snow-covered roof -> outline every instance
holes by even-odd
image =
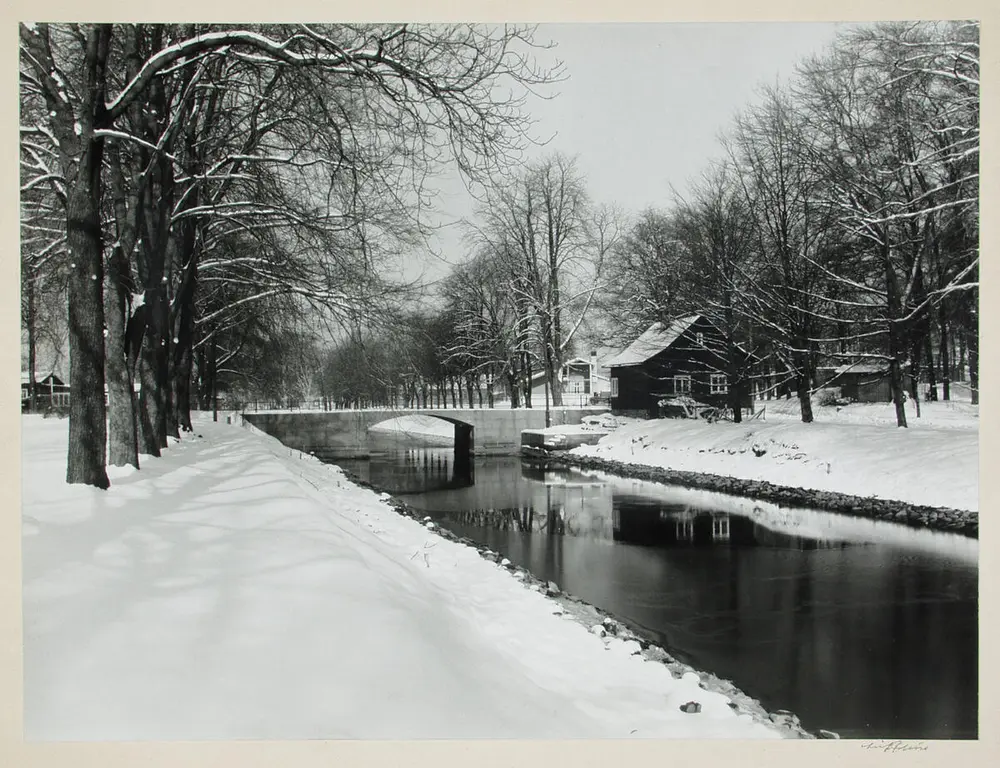
[[[834,369],[836,374],[853,373],[876,374],[884,374],[887,370],[886,364],[870,363],[858,363],[856,364],[848,364],[842,365]]]
[[[671,346],[677,339],[701,317],[700,315],[691,315],[673,320],[667,325],[659,322],[655,323],[619,354],[605,363],[605,367],[621,367],[639,365]]]
[[[54,374],[51,372],[41,372],[36,370],[35,375],[35,383],[44,381]],[[26,384],[30,383],[30,376],[28,371],[21,370],[21,383]]]

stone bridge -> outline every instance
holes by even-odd
[[[288,447],[312,453],[323,459],[342,458],[362,458],[370,455],[368,431],[374,425],[403,416],[432,416],[454,424],[455,455],[516,453],[520,448],[520,435],[524,429],[542,429],[545,425],[544,409],[459,408],[455,409],[394,409],[340,410],[324,412],[263,412],[242,414],[246,421],[279,440]],[[550,425],[579,424],[584,416],[607,412],[603,407],[565,407],[550,409]]]

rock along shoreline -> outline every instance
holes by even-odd
[[[887,521],[919,528],[926,528],[959,534],[978,539],[978,512],[957,509],[916,505],[900,501],[857,496],[830,491],[813,490],[773,484],[767,481],[751,480],[718,475],[676,470],[571,453],[551,453],[543,459],[551,464],[603,471],[629,478],[665,484],[677,485],[741,496],[749,496],[787,506],[814,508],[854,516]]]

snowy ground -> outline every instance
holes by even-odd
[[[739,424],[688,419],[664,419],[627,423],[595,445],[577,447],[573,453],[672,469],[768,481],[776,484],[976,511],[979,506],[978,479],[978,407],[962,401],[922,403],[922,416],[918,419],[908,406],[908,429],[896,428],[892,404],[852,404],[844,407],[814,406],[815,423],[802,425],[796,399],[761,403],[765,408],[763,419],[752,419]]]
[[[62,740],[558,737],[778,737],[778,732],[730,709],[725,696],[700,689],[695,674],[676,680],[664,666],[638,658],[620,640],[603,640],[572,620],[556,614],[554,603],[467,547],[446,541],[427,528],[392,511],[378,495],[350,484],[340,472],[247,429],[199,420],[195,436],[171,446],[160,459],[145,458],[141,472],[115,472],[109,492],[63,483],[66,420],[22,419],[25,739]],[[701,713],[687,715],[679,707],[692,700],[701,704]]]

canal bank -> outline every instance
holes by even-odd
[[[706,670],[753,696],[763,710],[796,712],[807,730],[828,729],[848,738],[976,738],[978,540],[966,536],[818,510],[798,509],[750,498],[654,483],[512,457],[479,457],[468,472],[441,448],[382,448],[364,462],[343,462],[361,481],[391,492],[413,517],[457,537],[483,557],[517,573],[531,573],[536,588],[572,595],[597,608],[582,622],[591,629],[608,618],[692,669]]]
[[[541,579],[528,569],[512,561],[483,543],[458,534],[437,523],[422,510],[384,492],[381,488],[347,470],[343,472],[355,485],[385,494],[387,505],[404,517],[416,520],[442,538],[475,550],[484,561],[497,565],[529,589],[543,594],[559,607],[554,613],[572,619],[603,640],[608,647],[665,667],[676,680],[695,680],[701,689],[726,696],[733,711],[770,727],[775,727],[788,738],[813,739],[836,739],[841,737],[835,732],[820,728],[813,731],[806,730],[795,713],[782,709],[768,711],[759,701],[738,688],[733,682],[683,662],[649,638],[649,633],[625,620],[561,589],[554,581]]]
[[[790,732],[731,706],[729,697],[700,687],[697,675],[674,676],[666,666],[646,661],[625,640],[598,638],[538,590],[527,587],[503,567],[389,507],[385,496],[351,483],[340,471],[251,430],[197,417],[194,433],[171,443],[160,458],[144,457],[141,470],[114,470],[112,488],[102,491],[63,482],[67,421],[22,416],[22,500],[24,737],[32,741],[271,739],[359,739],[782,738]]]
[[[840,409],[815,404],[815,421],[803,424],[791,401],[768,402],[765,417],[748,419],[740,423],[694,419],[606,419],[610,433],[596,442],[557,455],[557,460],[634,477],[757,497],[783,504],[821,508],[841,513],[978,536],[979,424],[978,407],[966,402],[924,402],[920,418],[911,418],[909,428],[897,428],[891,404],[853,404]]]
[[[978,538],[978,513],[972,511],[920,505],[899,501],[857,496],[833,491],[818,490],[779,485],[766,481],[671,469],[560,451],[550,453],[545,459],[555,465],[603,471],[625,477],[668,485],[677,485],[723,493],[735,496],[751,497],[793,507],[817,508],[842,514],[879,520],[916,527],[923,527]]]

